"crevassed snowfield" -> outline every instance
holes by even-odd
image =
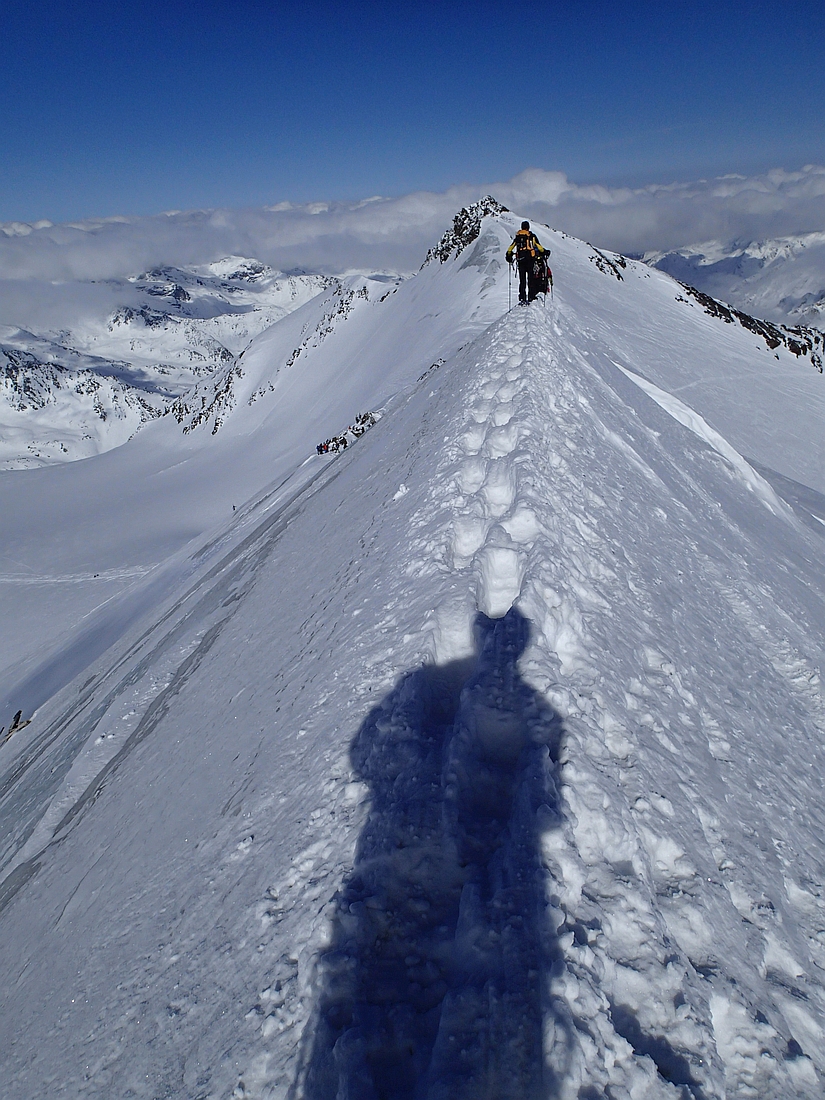
[[[485,217],[476,241],[396,286],[356,276],[333,285],[256,337],[246,352],[123,446],[86,460],[0,474],[4,527],[4,586],[40,619],[7,658],[0,725],[20,709],[32,721],[0,746],[3,1095],[283,1098],[819,1098],[823,1092],[825,929],[821,791],[825,721],[820,674],[825,636],[823,482],[825,381],[811,361],[707,314],[664,275],[537,226],[553,253],[556,299],[508,313],[504,250],[519,217]],[[338,457],[315,457],[313,446],[367,410],[382,413],[376,426]],[[49,594],[72,576],[78,595],[50,613]]]

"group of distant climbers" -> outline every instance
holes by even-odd
[[[346,449],[350,442],[358,438],[377,422],[377,415],[371,412],[358,414],[353,424],[339,435],[331,437],[316,446],[316,453],[320,455],[330,453],[338,453]],[[348,436],[352,437],[351,441]]]
[[[519,277],[519,304],[525,305],[535,300],[539,293],[547,293],[552,287],[552,274],[547,261],[548,252],[541,244],[535,234],[531,231],[529,221],[523,221],[519,230],[506,252],[507,262],[512,265],[516,261]]]

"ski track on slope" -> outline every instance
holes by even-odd
[[[22,746],[0,789],[0,819],[3,823],[4,881],[0,882],[0,909],[26,880],[54,839],[97,795],[107,778],[152,731],[174,697],[204,657],[252,583],[258,566],[269,557],[279,537],[301,507],[296,503],[319,478],[323,486],[337,471],[321,467],[310,481],[281,501],[275,490],[275,510],[260,521],[254,506],[238,518],[258,520],[237,546],[224,547],[226,532],[201,548],[194,557],[206,561],[206,573],[191,580],[185,592],[165,607],[158,621],[127,642],[120,654],[107,653],[104,659],[110,666],[102,676],[97,668],[86,679],[72,705]],[[44,790],[52,792],[46,813],[40,816]],[[115,719],[111,713],[115,709],[131,708]],[[226,551],[211,565],[214,555],[222,549]],[[272,504],[266,494],[260,504]],[[65,734],[74,722],[75,727],[67,738]],[[22,793],[31,788],[32,798]],[[185,572],[177,580],[187,580]]]
[[[391,962],[441,1006],[438,1022],[417,1032],[402,1096],[490,1095],[631,1098],[818,1097],[821,1093],[823,879],[819,862],[822,702],[818,660],[808,641],[823,623],[821,599],[797,577],[800,553],[818,553],[787,517],[766,513],[739,470],[656,407],[593,343],[582,344],[562,303],[507,316],[433,377],[335,466],[321,491],[299,499],[292,519],[230,552],[159,627],[127,645],[99,695],[90,684],[84,725],[65,730],[90,748],[133,709],[129,785],[121,768],[74,789],[58,809],[60,844],[12,904],[50,906],[58,928],[98,906],[99,950],[129,941],[143,964],[103,987],[106,953],[75,966],[93,1006],[51,1010],[51,1041],[59,1052],[69,1012],[83,1014],[84,1053],[51,1081],[65,1095],[320,1097],[332,1086],[312,1069],[323,1063],[323,994],[333,1005],[335,972],[377,976]],[[482,744],[490,709],[512,723],[500,740],[521,763],[498,767],[509,815],[493,839],[476,836],[460,769],[496,774]],[[501,617],[514,602],[534,634],[516,667],[512,634],[475,657],[475,611]],[[337,1083],[366,1098],[375,1060],[362,1026],[342,1033]],[[448,865],[380,856],[389,839],[425,852],[476,839],[466,882]],[[156,787],[168,795],[169,828],[124,848],[136,805]],[[106,846],[136,858],[128,913],[105,897]],[[77,881],[64,886],[59,865],[95,819],[101,840]],[[200,780],[205,824],[173,816],[175,797]],[[192,779],[178,728],[185,716],[211,769]],[[445,905],[447,931],[411,906],[416,886]],[[436,721],[420,714],[437,670],[451,669]],[[403,753],[407,735],[411,754],[396,784],[375,785],[388,753]],[[547,1074],[538,1080],[532,1023],[518,1040],[512,1023],[539,1018]],[[37,1049],[9,1081],[10,1096],[28,1096],[27,1063],[51,1056]],[[282,594],[308,575],[316,581],[297,613]],[[371,928],[392,941],[392,955],[371,954],[360,945]],[[438,986],[444,951],[455,966],[446,992]],[[395,970],[384,1004],[404,1004]],[[557,747],[542,733],[556,720],[565,725]],[[375,891],[354,894],[367,870]],[[444,768],[429,757],[444,738]],[[435,812],[420,795],[435,783]],[[518,982],[501,980],[502,957]]]

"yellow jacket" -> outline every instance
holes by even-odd
[[[531,230],[520,229],[506,252],[506,256],[508,261],[512,258],[514,251],[520,256],[528,256],[533,259],[537,254],[543,254],[545,250]]]

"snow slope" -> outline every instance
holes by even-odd
[[[321,441],[347,427],[359,412],[379,409],[389,398],[483,329],[500,314],[506,286],[495,286],[487,267],[504,269],[500,255],[486,255],[483,241],[454,278],[446,296],[444,279],[431,265],[407,284],[377,276],[339,281],[259,336],[237,362],[200,384],[192,401],[179,404],[177,412],[150,423],[128,444],[89,460],[40,469],[0,472],[0,511],[14,520],[0,551],[0,578],[8,616],[18,624],[14,634],[0,639],[0,667],[15,666],[7,675],[0,673],[0,700],[21,679],[28,660],[36,662],[85,616],[110,600],[166,560],[172,554],[225,521],[254,494],[291,476]],[[201,409],[213,413],[190,431]],[[226,424],[215,435],[216,418]]]
[[[382,301],[356,281],[283,320],[248,349],[219,425],[162,418],[120,449],[81,463],[4,475],[0,488],[57,509],[50,485],[75,485],[76,527],[94,544],[91,478],[118,522],[94,552],[114,563],[135,535],[126,484],[147,478],[142,440],[153,440],[155,499],[226,494],[234,486],[248,503],[233,515],[189,504],[190,547],[168,504],[146,538],[145,560],[163,545],[167,562],[97,622],[109,645],[98,653],[82,631],[59,649],[50,686],[18,679],[7,700],[35,718],[0,748],[3,1081],[6,1096],[353,1097],[773,1098],[822,1096],[823,1062],[822,660],[825,542],[733,447],[736,430],[768,468],[806,472],[823,376],[783,348],[778,361],[747,332],[680,300],[670,279],[550,233],[559,292],[554,303],[508,314],[501,248],[518,219],[502,214],[460,255],[433,263]],[[299,462],[312,441],[382,403],[380,422],[342,456]],[[36,551],[34,502],[19,521],[22,561]],[[77,677],[61,686],[58,673],[76,661]],[[771,400],[772,422],[753,416]]]
[[[644,255],[645,262],[711,295],[759,317],[782,324],[814,326],[821,329],[825,323],[825,233],[817,232],[769,240],[742,242],[711,241],[667,252],[651,252]]]

